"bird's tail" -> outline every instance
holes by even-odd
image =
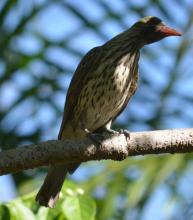
[[[61,189],[67,173],[68,173],[68,168],[63,165],[59,165],[61,166],[52,166],[50,167],[47,175],[42,186],[41,187],[36,197],[36,200],[40,205],[52,208],[56,206],[55,205],[59,197],[59,194]]]
[[[71,164],[52,166],[49,167],[48,173],[45,179],[43,184],[40,189],[36,197],[36,200],[40,205],[52,208],[56,206],[55,205],[59,197],[59,194],[66,176],[68,172],[69,173],[72,174],[78,167],[81,164],[73,163]],[[74,136],[73,132],[66,132],[66,131],[63,127],[63,122],[62,124],[58,138],[59,140],[64,139],[70,139],[74,138]]]

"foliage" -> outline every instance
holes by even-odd
[[[25,219],[34,220],[56,220],[54,219],[61,220],[94,220],[96,212],[96,206],[94,200],[84,195],[84,191],[74,183],[66,181],[62,189],[59,202],[56,208],[52,209],[41,207],[36,204],[34,200],[35,192],[28,195],[14,200],[8,203],[0,205],[0,212],[1,214],[0,219],[5,220],[27,220]]]

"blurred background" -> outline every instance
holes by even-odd
[[[114,124],[114,129],[125,128],[133,131],[193,127],[193,43],[193,0],[173,0],[169,1],[157,0],[119,0],[115,1],[101,0],[86,0],[82,1],[74,0],[0,0],[0,144],[1,150],[51,139],[56,139],[60,126],[67,88],[76,67],[86,52],[92,48],[102,44],[117,34],[128,28],[136,21],[143,16],[152,15],[159,17],[167,24],[183,33],[182,37],[172,37],[146,47],[141,51],[139,88],[126,109]],[[87,194],[93,197],[97,206],[96,219],[107,220],[123,219],[136,220],[166,219],[173,220],[193,219],[193,173],[192,154],[180,154],[182,155],[142,156],[130,158],[122,162],[90,162],[81,166],[71,178],[83,188]],[[41,185],[46,169],[40,168],[15,174],[0,177],[0,201],[7,201],[35,190]]]

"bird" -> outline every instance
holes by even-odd
[[[73,76],[67,92],[62,122],[58,138],[60,140],[70,139],[73,140],[80,140],[88,137],[88,134],[108,132],[114,132],[111,128],[112,123],[122,112],[137,89],[138,81],[138,63],[140,55],[140,49],[144,46],[159,41],[165,37],[174,36],[181,36],[181,33],[165,25],[160,18],[153,16],[146,16],[135,23],[128,29],[114,37],[105,43],[90,50],[83,58],[77,67]],[[80,164],[70,162],[66,165],[51,165],[43,184],[36,197],[36,201],[41,205],[47,207],[54,208],[59,197],[59,194],[66,176],[68,173],[71,174],[77,169]]]

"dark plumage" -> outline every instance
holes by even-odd
[[[85,138],[87,132],[99,132],[110,129],[112,121],[123,111],[129,100],[134,93],[137,87],[138,73],[138,62],[141,48],[145,45],[161,40],[165,37],[175,35],[179,37],[180,33],[172,29],[165,26],[159,18],[149,16],[142,19],[136,23],[129,29],[115,37],[101,46],[94,48],[86,54],[78,66],[73,77],[68,90],[64,111],[63,119],[58,139],[78,139]],[[71,164],[69,160],[69,165],[65,166],[51,166],[47,176],[36,198],[40,205],[54,207],[57,200],[64,180],[67,173],[71,173],[77,168],[79,164]]]

